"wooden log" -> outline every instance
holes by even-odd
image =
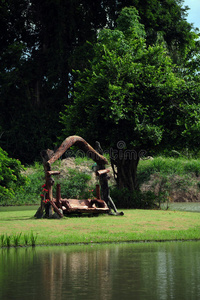
[[[91,199],[90,201],[92,206],[92,208],[94,203],[96,207],[94,208],[100,208],[98,209],[102,208],[104,209],[105,208],[109,209],[108,208],[108,207],[105,201],[100,199],[94,198],[96,199]]]
[[[75,199],[61,199],[62,205],[67,209],[62,211],[64,214],[77,213],[75,212],[82,213],[108,213],[109,211],[109,209],[106,204],[103,200],[95,199],[90,200],[86,199],[85,200]],[[97,207],[92,207],[92,204],[96,204],[99,206]]]
[[[52,185],[47,185],[48,191],[48,192],[47,196],[50,201],[54,200],[53,199],[53,194]]]
[[[97,175],[99,172],[99,178],[101,189],[101,199],[103,199],[105,201],[109,208],[111,214],[111,209],[113,209],[116,215],[124,215],[124,213],[122,212],[118,213],[117,209],[111,197],[110,198],[110,193],[108,183],[108,178],[109,178],[107,174],[108,173],[107,170],[109,169],[105,169],[105,163],[103,166],[103,164],[99,166],[99,170],[97,171]],[[100,144],[99,145],[100,147]]]
[[[82,138],[78,136],[69,136],[69,137],[65,139],[61,145],[54,154],[53,157],[50,158],[47,163],[51,165],[53,163],[63,155],[66,151],[68,149],[73,145],[78,146],[87,156],[95,161],[98,165],[107,164],[108,164],[108,162],[106,158],[100,154],[92,147]]]
[[[61,209],[62,209],[61,196],[61,185],[59,184],[57,184],[56,193],[56,206]]]
[[[97,199],[101,199],[100,192],[100,187],[98,183],[96,186],[96,195]]]
[[[60,173],[60,171],[48,171],[46,172],[48,176],[55,175],[59,175]]]
[[[100,169],[102,170],[98,170],[97,173],[99,176],[110,172],[110,170],[108,169]]]
[[[51,201],[50,202],[50,203],[52,206],[55,212],[56,212],[62,219],[63,215],[59,209],[56,205],[53,200]]]

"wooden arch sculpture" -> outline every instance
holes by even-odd
[[[40,218],[44,216],[44,210],[46,217],[51,217],[56,215],[58,217],[63,217],[64,214],[77,213],[110,213],[112,208],[116,215],[123,215],[123,213],[118,213],[116,208],[109,194],[108,179],[107,173],[110,171],[104,167],[108,162],[106,158],[99,153],[85,141],[82,137],[76,136],[70,136],[65,139],[61,145],[55,153],[50,149],[44,150],[40,153],[42,157],[45,174],[45,184],[43,185],[45,188],[45,201],[41,198],[41,204],[34,217]],[[90,158],[97,164],[97,169],[96,174],[99,178],[100,185],[101,186],[97,185],[96,190],[97,197],[94,199],[86,199],[82,200],[78,199],[61,199],[60,184],[57,183],[56,198],[53,197],[53,188],[54,182],[53,175],[58,175],[61,173],[58,171],[53,171],[50,166],[57,160],[73,145],[77,146]],[[101,194],[100,191],[100,186],[101,188]]]

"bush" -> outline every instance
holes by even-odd
[[[110,194],[117,207],[117,208],[140,209],[151,208],[155,207],[158,201],[157,197],[158,198],[152,191],[142,192],[138,190],[131,192],[126,189],[125,188],[120,190],[115,187],[110,190]]]
[[[22,187],[26,185],[27,184],[27,180],[26,176],[22,174],[22,170],[25,170],[24,166],[23,166],[19,160],[11,158],[9,158],[7,152],[5,152],[0,146],[0,205],[11,205],[13,204],[13,200],[16,192],[22,189]]]
[[[91,176],[87,174],[79,172],[76,170],[68,169],[66,174],[63,176],[54,176],[55,184],[54,182],[53,191],[54,197],[56,197],[56,186],[58,182],[61,186],[61,198],[89,198],[88,187],[88,182],[91,178]],[[44,172],[43,165],[36,162],[35,164],[28,168],[27,174],[28,180],[28,184],[20,190],[15,193],[15,197],[12,202],[16,205],[33,204],[39,204],[41,199],[40,195],[42,192],[42,186],[45,182],[45,176]]]
[[[61,194],[62,198],[88,198],[88,182],[91,178],[90,174],[83,173],[73,169],[68,169],[68,171],[64,178],[55,178],[55,187],[57,182],[61,184]],[[56,187],[53,189],[56,190]]]
[[[39,162],[35,162],[35,164],[31,166],[26,174],[28,179],[28,183],[15,193],[15,197],[13,200],[13,204],[16,205],[32,204],[36,204],[40,203],[41,198],[40,195],[42,191],[42,187],[41,187],[45,180],[43,165],[38,163]]]

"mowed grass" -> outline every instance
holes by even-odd
[[[19,245],[24,245],[23,236],[31,233],[35,236],[37,236],[36,245],[70,244],[89,243],[121,242],[130,241],[158,241],[181,240],[200,240],[200,214],[187,212],[154,210],[124,210],[124,216],[117,216],[101,215],[97,217],[65,217],[61,219],[36,219],[33,217],[38,207],[26,207],[0,207],[0,235],[15,236],[21,234]],[[14,243],[11,238],[11,245],[14,245]]]

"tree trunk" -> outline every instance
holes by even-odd
[[[138,189],[137,176],[137,168],[139,161],[139,157],[135,151],[131,152],[130,151],[128,156],[127,154],[127,150],[124,150],[120,149],[115,155],[113,158],[111,154],[111,162],[114,174],[114,177],[116,181],[118,189],[126,188],[130,191],[133,191]]]

